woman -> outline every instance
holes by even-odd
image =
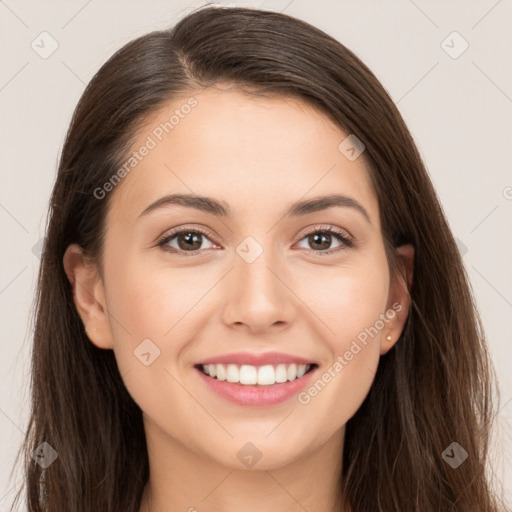
[[[497,511],[498,505],[487,478],[487,446],[492,417],[492,368],[459,253],[422,161],[399,112],[373,74],[351,51],[316,28],[283,14],[242,8],[205,8],[188,15],[171,30],[153,32],[128,43],[101,68],[86,89],[76,109],[65,142],[53,194],[39,281],[33,360],[31,421],[25,444],[26,492],[29,511],[269,510],[348,511]]]

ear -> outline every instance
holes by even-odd
[[[91,342],[99,348],[110,350],[113,346],[113,341],[106,304],[103,284],[96,265],[85,256],[80,246],[72,243],[67,249],[63,258],[63,265],[67,276],[72,286],[75,306],[84,324],[85,330]]]
[[[407,244],[396,248],[398,259],[397,269],[391,279],[386,315],[390,319],[386,325],[382,332],[380,354],[382,355],[388,352],[398,340],[403,330],[409,312],[411,300],[410,295],[410,291],[413,282],[414,262],[414,246]]]

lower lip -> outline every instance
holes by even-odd
[[[317,366],[300,378],[284,383],[278,383],[266,386],[246,385],[219,380],[206,375],[201,370],[194,368],[199,374],[203,381],[216,393],[229,401],[238,405],[249,406],[268,406],[277,404],[286,401],[301,391],[306,386],[317,369]]]

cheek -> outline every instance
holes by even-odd
[[[339,268],[327,275],[317,274],[314,280],[305,281],[302,293],[305,301],[328,328],[323,330],[326,334],[323,340],[328,349],[328,359],[323,361],[316,380],[297,397],[309,415],[320,418],[330,417],[332,421],[324,423],[325,435],[329,434],[329,430],[346,423],[358,410],[365,398],[373,382],[380,356],[380,340],[386,325],[382,320],[388,299],[389,285],[388,267],[385,258],[372,258],[367,265],[361,265]]]
[[[387,263],[384,257],[372,257],[365,261],[361,259],[348,264],[336,267],[320,268],[315,272],[304,273],[305,277],[301,281],[301,285],[295,288],[306,306],[319,318],[326,328],[325,332],[332,348],[338,353],[345,351],[347,342],[355,338],[378,321],[381,314],[385,313],[389,290],[389,277]]]
[[[153,268],[144,258],[127,258],[110,267],[108,295],[109,312],[112,314],[110,323],[114,340],[114,352],[119,370],[129,394],[142,410],[151,415],[157,415],[166,409],[173,410],[184,396],[183,388],[177,383],[178,373],[176,365],[182,351],[193,336],[189,322],[194,319],[194,306],[206,292],[198,288],[198,282],[192,283],[189,275],[178,270],[171,271]]]
[[[149,338],[163,342],[174,334],[175,329],[179,329],[182,318],[188,318],[189,312],[193,314],[192,308],[204,295],[208,280],[207,276],[201,277],[199,269],[193,280],[191,273],[178,268],[173,269],[168,267],[156,266],[143,257],[134,257],[126,259],[116,265],[112,265],[109,277],[109,302],[119,322],[111,322],[118,338],[124,338],[128,330],[131,334],[131,340]],[[120,329],[119,323],[123,324],[124,329]]]
[[[176,358],[180,349],[178,333],[184,323],[179,320],[185,316],[192,305],[184,292],[190,285],[179,272],[156,272],[143,257],[120,256],[111,251],[104,269],[108,275],[106,292],[112,335],[114,339],[114,350],[120,371],[122,375],[130,373],[131,381],[136,382],[139,377],[146,379],[149,384],[156,373],[155,369],[162,371],[168,361]]]

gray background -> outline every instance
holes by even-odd
[[[512,493],[512,383],[511,376],[512,240],[512,179],[511,170],[512,115],[512,0],[454,1],[450,2],[418,0],[341,2],[337,1],[261,1],[224,3],[266,8],[297,16],[328,32],[355,52],[373,70],[400,109],[416,141],[435,184],[451,226],[459,244],[485,326],[502,393],[492,454],[497,480],[502,482],[509,499]],[[0,511],[7,510],[21,476],[19,472],[8,478],[27,421],[31,326],[29,316],[39,263],[36,246],[44,233],[47,205],[64,136],[73,110],[87,82],[112,53],[133,38],[153,30],[168,27],[193,8],[205,2],[135,1],[34,1],[0,0],[0,107],[1,111],[0,194],[0,324],[1,328],[0,389]],[[50,50],[53,43],[59,47],[45,59],[40,53]]]

